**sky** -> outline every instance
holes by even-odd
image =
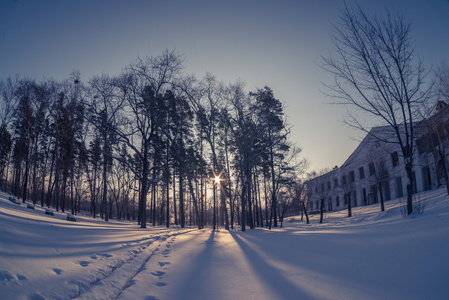
[[[112,0],[40,0],[0,0],[0,79],[17,74],[37,80],[53,79],[64,80],[75,70],[80,72],[83,81],[87,81],[95,75],[105,74],[118,75],[122,69],[139,57],[157,56],[166,49],[175,51],[184,56],[185,72],[202,78],[207,71],[226,83],[244,79],[248,92],[267,86],[273,90],[275,96],[285,104],[288,121],[292,126],[291,138],[303,150],[302,155],[310,161],[310,170],[319,170],[343,164],[356,147],[363,134],[342,123],[347,108],[330,104],[335,100],[325,95],[324,83],[332,82],[332,77],[319,66],[323,63],[322,57],[328,57],[333,48],[330,38],[333,27],[338,21],[345,2],[338,0],[225,1],[141,0],[124,1]],[[435,69],[444,62],[449,65],[449,0],[346,0],[349,5],[356,3],[366,10],[380,13],[386,10],[397,11],[407,20],[413,23],[413,34],[417,51],[427,67]]]

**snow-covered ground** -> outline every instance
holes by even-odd
[[[78,216],[76,222],[66,221],[66,214],[55,212],[54,217],[44,214],[45,209],[36,206],[34,210],[8,201],[9,195],[0,192],[0,299],[154,299],[431,299],[449,299],[449,200],[444,188],[421,195],[421,199],[426,205],[424,213],[403,218],[399,201],[387,201],[387,211],[381,213],[378,205],[353,208],[353,218],[347,218],[346,211],[325,214],[325,224],[318,224],[318,216],[313,216],[309,226],[298,217],[287,219],[283,229],[268,230],[260,229],[245,231],[205,230],[156,227],[141,229],[134,223],[111,221],[107,223],[101,220]]]

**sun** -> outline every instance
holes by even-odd
[[[214,180],[216,184],[219,184],[220,182],[220,177],[219,176],[215,176],[215,179]]]

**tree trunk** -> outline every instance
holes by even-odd
[[[58,163],[59,159],[60,158],[56,157],[55,174],[55,178],[54,182],[55,186],[55,201],[56,211],[59,211],[59,161]]]
[[[309,219],[306,207],[304,201],[301,201],[302,206],[304,213],[304,214],[306,218],[306,223],[309,224]]]
[[[411,215],[409,214],[413,213],[413,203],[412,199],[413,195],[413,190],[412,188],[414,180],[413,177],[412,168],[412,164],[410,163],[406,163],[406,169],[408,178],[407,189],[407,215]]]
[[[351,192],[349,192],[347,193],[348,207],[348,217],[352,217],[352,213]]]
[[[440,159],[442,163],[443,171],[443,175],[445,179],[446,185],[447,194],[449,195],[449,178],[448,169],[446,165],[446,163],[445,152],[444,154],[442,150],[441,152],[441,143],[440,141],[439,151],[438,151]]]
[[[221,204],[224,211],[224,221],[225,229],[228,230],[229,230],[229,226],[228,211],[226,205],[226,196],[224,190],[225,190],[222,186],[221,188],[220,196],[221,200]]]
[[[248,221],[250,229],[254,229],[253,209],[252,200],[252,190],[251,179],[252,175],[251,172],[251,168],[252,167],[248,166],[248,173],[247,188],[248,196],[247,194],[248,217]]]
[[[272,179],[272,205],[274,221],[273,227],[277,227],[277,215],[276,211],[277,207],[276,190],[277,189],[276,184],[276,179],[275,177],[274,164],[273,149],[271,146],[270,151],[270,163]],[[271,130],[270,133],[271,135]]]
[[[170,179],[168,167],[168,159],[167,162],[167,174],[166,181],[167,179],[166,186],[166,227],[169,228],[170,224],[170,215],[169,194],[170,190],[169,179]]]
[[[193,186],[191,181],[191,177],[188,173],[187,175],[188,183],[190,191],[191,198],[194,206],[194,211],[198,228],[199,229],[201,229],[200,219],[200,215],[197,202],[195,195]]]
[[[24,203],[28,196],[27,194],[28,190],[28,186],[29,168],[29,162],[30,164],[28,157],[26,158],[25,169],[24,180],[22,196],[22,202]]]
[[[106,154],[106,148],[105,151],[103,158],[104,158],[103,167],[103,203],[105,215],[105,220],[107,223],[109,219],[107,195],[107,164],[108,158]],[[105,148],[107,147],[106,143],[106,139],[105,142]]]
[[[173,199],[174,217],[175,225],[178,225],[177,205],[176,204],[176,176],[174,171],[173,176]]]
[[[385,211],[384,199],[382,189],[382,184],[380,183],[379,182],[378,189],[380,195],[381,203],[381,210],[382,212]]]
[[[247,189],[246,185],[247,179],[246,174],[242,181],[243,187],[242,185],[241,202],[241,208],[242,206],[241,213],[241,229],[242,231],[246,231],[246,187]]]
[[[323,223],[324,207],[325,203],[325,199],[323,198],[321,199],[320,208],[320,223]]]
[[[141,228],[146,228],[146,217],[147,219],[146,210],[146,199],[148,191],[148,177],[149,173],[148,152],[148,146],[144,145],[143,165],[142,173],[141,186],[140,205],[139,209],[140,223]]]
[[[182,166],[180,166],[179,171],[179,204],[180,222],[181,228],[185,228],[185,216],[184,197],[183,178],[184,174],[183,176]]]
[[[216,185],[214,181],[213,186],[213,229],[215,232],[216,228]]]

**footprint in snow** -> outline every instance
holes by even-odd
[[[63,271],[62,269],[56,268],[51,269],[57,274],[55,275],[61,275]]]
[[[160,267],[170,264],[170,262],[158,262],[158,263]]]
[[[6,271],[0,271],[0,281],[10,281],[15,279],[13,275],[10,272]]]
[[[160,300],[158,298],[153,296],[148,295],[144,297],[144,300]]]
[[[86,267],[91,263],[87,261],[80,261],[78,262],[80,266],[85,267]]]
[[[41,295],[39,293],[35,293],[37,294],[34,294],[30,296],[30,300],[44,300],[47,298],[45,298]]]
[[[91,259],[97,259],[97,256],[95,255],[90,256]]]
[[[0,281],[5,281],[22,280],[27,280],[27,278],[25,276],[18,274],[15,276],[10,273],[11,272],[5,271],[0,271]]]
[[[152,275],[158,277],[160,277],[164,275],[166,273],[161,271],[157,271],[155,272],[151,272]]]
[[[108,258],[112,257],[113,255],[105,253],[103,254],[98,254],[103,257]]]
[[[18,274],[16,275],[18,280],[27,280],[27,278],[25,276]]]
[[[161,287],[167,285],[167,283],[163,282],[157,282],[155,285],[159,287]]]

